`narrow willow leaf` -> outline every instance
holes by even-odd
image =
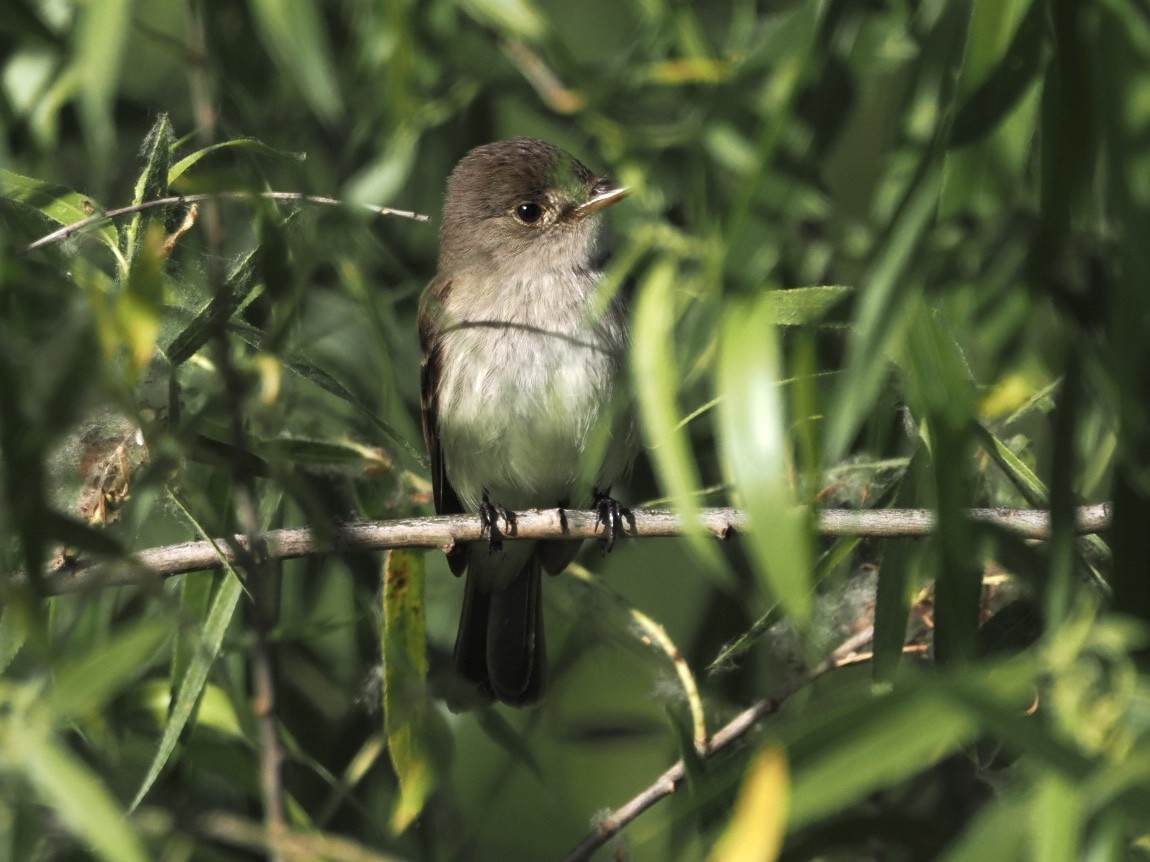
[[[229,274],[224,289],[215,295],[195,316],[187,326],[171,339],[163,351],[172,366],[179,366],[196,354],[212,336],[244,303],[256,290],[261,289],[255,279],[259,266],[259,250],[257,249],[245,257]]]
[[[736,800],[731,818],[720,841],[708,858],[708,862],[770,862],[778,857],[786,832],[788,792],[788,773],[785,751],[777,745],[771,745],[761,750],[749,764]]]
[[[115,312],[122,343],[127,347],[132,370],[138,374],[148,367],[156,350],[160,330],[164,289],[165,236],[161,224],[154,221],[149,225],[146,235],[137,252],[132,256],[128,278],[122,292],[116,297]]]
[[[202,694],[209,672],[219,654],[225,636],[243,591],[243,586],[238,574],[221,554],[219,559],[227,574],[220,583],[203,627],[198,647],[187,661],[187,668],[179,682],[176,695],[156,753],[130,807],[133,811],[147,794],[167,763]],[[205,540],[210,538],[203,527],[193,516],[181,498],[173,494],[172,499]]]
[[[136,182],[132,203],[138,205],[147,200],[166,197],[168,186],[168,177],[174,134],[168,115],[162,112],[146,137],[143,146],[145,165]],[[152,211],[134,213],[123,231],[124,257],[133,263],[137,253],[139,238],[146,225],[162,225],[162,216]]]
[[[543,37],[547,29],[546,20],[532,0],[461,0],[460,6],[481,24],[489,25],[506,34],[518,38],[534,41]]]
[[[1047,774],[1042,776],[1035,789],[1031,820],[1032,837],[1030,844],[1034,849],[1034,858],[1050,862],[1073,862],[1083,858],[1080,847],[1088,801],[1083,798],[1083,786],[1056,774]]]
[[[1028,0],[1029,8],[1015,30],[1010,44],[1000,54],[993,45],[1008,24],[1007,19],[1016,16],[1021,5],[1019,0],[980,0],[975,6],[964,77],[970,65],[978,67],[972,71],[980,76],[980,81],[959,107],[951,126],[948,143],[952,147],[964,146],[984,137],[997,128],[1019,103],[1034,83],[1042,67],[1042,62],[1048,50],[1046,30],[1045,5],[1039,0]],[[997,57],[997,61],[987,74],[982,72],[988,57]]]
[[[132,811],[140,804],[168,762],[201,697],[210,670],[219,654],[227,630],[244,589],[237,575],[229,568],[228,575],[222,579],[202,631],[199,647],[192,655],[180,683],[158,746],[144,778],[130,806]]]
[[[677,269],[672,259],[661,259],[648,273],[642,284],[634,313],[632,359],[632,379],[641,422],[658,477],[674,509],[683,515],[689,546],[697,556],[717,571],[723,566],[713,543],[697,522],[698,496],[701,485],[686,430],[680,426],[680,413],[677,397],[679,383],[674,338],[676,304],[674,296]]]
[[[916,256],[920,239],[932,220],[938,199],[941,173],[936,165],[927,162],[894,222],[875,261],[859,289],[860,300],[855,325],[855,336],[849,349],[846,372],[838,388],[834,411],[828,415],[824,456],[832,465],[842,459],[864,418],[872,409],[886,377],[887,350],[899,341],[909,321],[907,295],[917,289],[917,282],[907,274]]]
[[[342,112],[342,103],[324,20],[313,0],[250,0],[250,6],[263,42],[280,67],[297,85],[306,102],[318,118],[329,123],[339,118]]]
[[[765,294],[764,302],[769,310],[769,321],[775,325],[790,326],[800,326],[818,324],[830,311],[856,292],[850,286],[828,285],[782,290],[774,290]]]
[[[26,635],[23,626],[16,621],[17,612],[12,603],[8,603],[0,611],[0,675],[4,672],[18,653],[24,643]]]
[[[156,661],[158,652],[172,632],[169,623],[157,620],[136,625],[87,650],[81,657],[57,670],[52,691],[46,698],[45,707],[54,718],[63,720],[97,710]]]
[[[306,159],[306,153],[296,152],[274,148],[255,138],[238,138],[216,143],[197,150],[182,158],[170,167],[167,178],[168,185],[172,185],[200,161],[207,156],[219,151],[231,149],[249,149],[259,154],[287,158],[302,162]]]
[[[392,549],[385,557],[383,576],[383,700],[388,751],[399,782],[400,794],[391,819],[391,829],[397,833],[403,832],[420,814],[439,782],[437,755],[442,758],[443,733],[426,686],[427,667],[424,594],[425,567],[423,553]]]
[[[41,798],[79,840],[90,847],[97,857],[110,862],[144,862],[148,857],[139,839],[110,793],[86,765],[41,727],[29,728],[21,722],[10,722],[6,742],[19,753],[9,761],[18,763],[25,778]]]
[[[0,195],[35,209],[56,224],[63,226],[74,224],[83,220],[102,210],[102,206],[89,198],[70,189],[48,183],[0,168]],[[125,271],[126,263],[119,247],[119,234],[114,223],[109,220],[91,229],[90,234],[100,240],[114,255]]]
[[[1025,830],[1019,828],[1019,824],[1028,820],[1027,806],[1018,798],[1001,798],[993,801],[979,812],[973,822],[941,858],[943,862],[1013,862],[1026,856],[1024,849],[1028,840]]]
[[[788,477],[791,461],[783,399],[777,382],[783,377],[769,301],[762,297],[752,302],[733,303],[724,319],[719,347],[717,385],[720,395],[717,420],[725,473],[736,490],[750,522],[749,534],[744,537],[767,595],[777,599],[799,628],[806,627],[812,617],[812,553],[808,509],[797,505]]]
[[[873,673],[877,681],[892,681],[898,668],[906,639],[912,592],[916,585],[910,578],[916,561],[924,552],[925,544],[908,539],[885,539],[881,558],[875,600],[873,649],[874,653]],[[920,499],[918,487],[927,469],[925,448],[917,445],[908,468],[901,481],[895,500],[895,508],[910,508]]]
[[[114,140],[113,104],[120,75],[123,52],[132,29],[133,0],[103,0],[82,6],[76,34],[77,42],[73,64],[80,82],[80,101],[81,115],[96,156],[101,159],[109,156]]]
[[[977,403],[975,387],[963,354],[942,314],[928,307],[920,298],[912,306],[911,326],[898,360],[910,407],[926,418],[932,435],[933,457],[931,462],[938,516],[935,544],[939,554],[934,601],[936,658],[941,662],[972,657],[975,653],[981,594],[981,563],[971,552],[973,533],[965,512],[972,504],[969,477],[972,461],[974,420]]]
[[[814,726],[791,744],[792,804],[791,829],[802,827],[840,810],[931,765],[969,739],[977,725],[966,711],[925,689],[898,691],[860,704],[821,721],[813,718]]]

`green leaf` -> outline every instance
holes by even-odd
[[[152,221],[139,248],[133,250],[128,277],[123,289],[115,298],[115,311],[117,327],[123,346],[127,349],[133,373],[139,374],[147,368],[155,353],[161,326],[162,303],[165,283],[164,270],[166,256],[164,248],[165,236],[160,222]]]
[[[949,146],[958,147],[972,143],[994,131],[1015,108],[1036,80],[1047,52],[1046,7],[1040,0],[1029,0],[1029,9],[1016,28],[1009,46],[1000,55],[993,43],[1001,37],[1020,7],[1018,0],[982,0],[976,3],[963,76],[981,77],[981,81],[960,106],[950,127]],[[997,55],[998,61],[983,78],[984,68]]]
[[[221,555],[220,560],[228,574],[220,582],[203,626],[197,648],[188,660],[173,703],[159,745],[147,772],[130,806],[133,811],[147,794],[169,760],[202,695],[210,669],[218,657],[227,631],[244,590],[240,577]],[[202,526],[193,516],[180,497],[172,495],[173,500],[194,525],[203,538],[209,538]]]
[[[219,151],[231,149],[249,149],[261,154],[287,158],[302,162],[306,159],[306,152],[296,152],[274,148],[257,139],[244,137],[219,142],[200,149],[182,158],[170,167],[167,178],[168,185],[174,185],[178,179],[205,157]]]
[[[547,32],[547,22],[532,0],[460,0],[461,7],[481,24],[493,27],[504,34],[531,41],[539,41]]]
[[[13,750],[8,752],[10,762],[18,763],[22,773],[41,798],[79,839],[89,846],[99,858],[112,862],[145,862],[148,858],[139,839],[110,793],[92,772],[62,744],[46,733],[43,727],[27,727],[24,722],[14,721],[9,724],[8,743]]]
[[[972,823],[942,857],[942,862],[1013,862],[1026,856],[1024,851],[1028,838],[1025,831],[1018,826],[1028,818],[1027,806],[1020,800],[1015,798],[995,799],[979,813]]]
[[[162,112],[144,140],[143,149],[145,164],[136,182],[132,203],[137,206],[147,200],[162,198],[167,195],[169,170],[174,134],[168,115]],[[124,255],[134,266],[142,225],[162,225],[162,217],[153,212],[135,212],[123,232]]]
[[[222,579],[203,628],[198,648],[193,655],[181,680],[156,752],[130,806],[133,811],[143,800],[169,760],[200,699],[210,670],[220,652],[224,638],[244,589],[237,575],[229,569],[228,576]]]
[[[784,290],[772,290],[764,295],[764,302],[767,307],[769,322],[776,325],[789,326],[804,326],[818,323],[834,308],[847,298],[854,295],[854,289],[848,286],[828,285]]]
[[[235,313],[258,287],[254,277],[258,269],[258,249],[244,258],[230,273],[224,289],[216,295],[199,311],[188,325],[182,330],[162,349],[172,366],[179,366],[195,355],[221,326]]]
[[[912,591],[917,584],[911,579],[912,568],[924,552],[924,544],[910,539],[887,539],[883,541],[882,557],[876,590],[874,620],[874,676],[877,681],[893,681],[900,662],[906,638]],[[918,444],[902,479],[894,503],[896,508],[911,508],[918,498],[918,487],[928,469],[925,448]]]
[[[76,35],[74,69],[80,82],[80,109],[86,132],[98,160],[107,159],[111,154],[115,136],[113,109],[124,50],[131,32],[134,0],[101,0],[82,5]]]
[[[15,619],[17,611],[13,604],[8,603],[0,611],[0,675],[5,671],[23,646],[26,636],[24,629]]]
[[[294,81],[314,114],[322,121],[329,124],[339,119],[343,109],[325,24],[317,6],[312,0],[250,0],[250,7],[262,40],[269,52],[286,75]]]
[[[792,458],[786,432],[787,424],[779,382],[783,376],[769,299],[759,298],[755,301],[732,302],[723,321],[717,369],[718,407],[718,432],[725,474],[735,489],[751,523],[748,535],[743,536],[767,594],[780,602],[800,630],[810,622],[812,611],[812,556],[808,509],[798,506],[788,478]]]
[[[744,776],[731,817],[718,844],[708,858],[708,862],[770,862],[778,857],[786,832],[789,783],[786,756],[782,748],[772,744],[758,752],[751,761]]]
[[[171,626],[163,621],[155,620],[137,624],[115,635],[106,642],[87,649],[83,656],[58,669],[54,676],[54,685],[44,704],[48,714],[59,720],[80,716],[99,708],[156,661],[158,652],[171,634]]]
[[[1034,849],[1034,858],[1050,862],[1073,862],[1082,858],[1080,843],[1084,827],[1086,802],[1083,798],[1083,787],[1054,773],[1042,776],[1036,787],[1031,819],[1033,834],[1031,845]]]
[[[926,160],[859,290],[860,297],[855,326],[855,336],[850,343],[846,370],[834,400],[835,410],[828,416],[824,456],[828,463],[837,463],[845,454],[864,417],[871,410],[886,377],[887,350],[899,341],[909,323],[910,303],[905,301],[908,295],[918,289],[917,281],[907,275],[917,254],[920,240],[933,218],[939,194],[941,173],[928,154]]]
[[[800,828],[840,810],[931,765],[969,739],[977,726],[967,713],[927,689],[894,692],[857,705],[822,720],[812,714],[813,726],[790,746],[792,781],[790,829]]]
[[[421,813],[428,799],[439,783],[445,730],[432,702],[426,686],[427,667],[424,592],[425,568],[423,553],[395,549],[388,552],[384,561],[382,650],[383,658],[383,702],[389,754],[399,782],[400,794],[391,819],[391,829],[397,833],[403,832]]]
[[[722,570],[722,563],[712,541],[697,522],[697,494],[701,485],[686,430],[680,426],[680,413],[677,397],[679,383],[674,340],[676,267],[673,260],[663,257],[647,274],[640,289],[633,319],[632,378],[642,427],[650,447],[649,453],[660,481],[674,508],[683,516],[689,545],[694,553],[715,571]]]
[[[58,225],[65,226],[80,222],[103,209],[100,205],[89,198],[70,189],[25,176],[0,168],[0,195],[33,208]],[[115,256],[118,262],[126,269],[126,263],[119,249],[119,234],[113,222],[108,220],[91,230],[91,234],[99,239]]]

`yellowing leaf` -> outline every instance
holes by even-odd
[[[402,832],[420,815],[427,800],[437,785],[439,769],[436,757],[444,752],[446,734],[441,731],[439,715],[435,711],[426,688],[427,662],[425,638],[424,582],[425,570],[423,553],[404,550],[391,550],[385,557],[383,595],[383,694],[386,732],[389,754],[399,782],[400,795],[389,825],[395,833]]]
[[[781,747],[774,745],[760,751],[751,762],[742,783],[732,816],[720,840],[709,857],[708,862],[768,862],[777,858],[785,836],[789,791],[789,777],[785,753]]]

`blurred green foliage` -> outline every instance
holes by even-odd
[[[433,272],[443,178],[470,146],[526,133],[553,141],[635,190],[613,213],[613,279],[636,282],[632,369],[644,450],[624,500],[746,507],[753,531],[721,545],[694,533],[679,541],[622,543],[608,560],[585,554],[630,602],[664,627],[699,678],[709,728],[794,680],[874,616],[874,660],[804,685],[746,746],[702,764],[689,751],[689,708],[666,656],[644,645],[614,601],[582,579],[551,578],[546,591],[554,686],[536,711],[448,713],[450,649],[462,590],[436,553],[427,555],[426,586],[390,603],[378,557],[352,553],[265,565],[288,815],[302,858],[557,859],[590,829],[596,812],[621,804],[685,753],[690,780],[631,826],[611,851],[634,860],[705,859],[718,844],[734,859],[755,799],[789,800],[782,859],[1124,859],[1150,856],[1150,673],[1146,654],[1150,594],[1150,157],[1145,129],[1150,76],[1150,12],[1141,0],[805,0],[692,4],[661,0],[251,0],[247,3],[6,0],[0,34],[0,859],[247,859],[262,839],[234,823],[261,815],[258,718],[248,665],[258,618],[237,569],[50,597],[44,576],[72,557],[112,559],[143,548],[246,530],[430,512],[418,422],[416,299]],[[819,539],[812,514],[822,506],[935,508],[940,530],[929,540]],[[1050,508],[1054,537],[1037,546],[965,519],[975,504]],[[219,199],[108,218],[28,251],[38,238],[107,209],[170,195],[219,193]],[[1074,505],[1113,499],[1113,526],[1101,539],[1075,536]],[[340,198],[342,208],[271,200],[267,190]],[[369,215],[363,203],[431,214],[432,224]],[[906,639],[932,645],[931,662],[901,654]]]

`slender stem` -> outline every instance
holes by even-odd
[[[484,540],[479,516],[456,515],[366,522],[339,522],[322,526],[273,530],[257,536],[267,560],[280,560],[356,551],[375,551],[401,547],[450,549],[458,543]],[[47,596],[145,581],[218,567],[217,549],[209,542],[200,541],[145,549],[118,560],[98,562],[67,558],[44,578],[43,587]],[[860,536],[884,538],[923,537],[934,532],[934,513],[921,509],[892,509],[888,510],[822,510],[818,516],[819,532],[825,536]],[[518,512],[515,529],[504,535],[504,539],[602,539],[602,528],[594,512],[547,510]],[[971,520],[993,525],[1028,539],[1043,540],[1051,536],[1048,511],[998,508],[969,510]],[[668,538],[682,536],[686,527],[683,517],[668,510],[632,510],[632,518],[625,521],[620,535],[630,538]],[[721,540],[750,528],[744,512],[730,508],[703,509],[697,518],[700,528]],[[1077,533],[1094,534],[1108,530],[1111,514],[1107,502],[1077,508]],[[238,560],[236,548],[251,547],[243,535],[221,540],[230,561]]]

